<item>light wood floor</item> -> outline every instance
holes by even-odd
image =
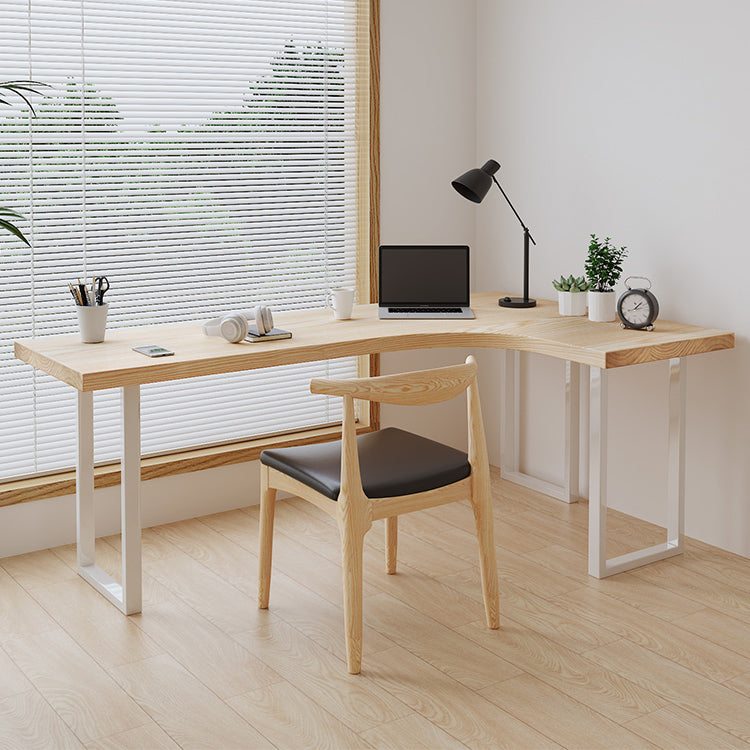
[[[568,506],[494,478],[495,520],[501,595],[501,630],[485,630],[470,507],[454,505],[401,517],[399,574],[384,575],[382,521],[369,533],[365,564],[365,631],[362,675],[348,676],[345,666],[338,533],[329,518],[295,499],[278,503],[270,610],[256,610],[257,507],[151,528],[144,533],[144,614],[126,618],[75,575],[73,545],[0,560],[0,748],[217,748],[386,748],[704,748],[747,747],[750,742],[750,561],[693,541],[682,556],[600,581],[586,575],[587,505]],[[663,531],[610,511],[611,555],[663,540]],[[114,572],[118,566],[119,537],[98,540],[98,563]]]

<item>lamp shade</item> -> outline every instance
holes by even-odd
[[[480,203],[486,195],[492,184],[492,177],[499,168],[499,163],[494,160],[490,159],[480,168],[475,168],[468,171],[452,181],[452,185],[462,196],[475,203]]]

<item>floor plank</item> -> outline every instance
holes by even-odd
[[[274,746],[216,695],[169,656],[163,655],[111,669],[111,673],[119,683],[138,703],[149,716],[184,750],[203,750],[207,748],[220,747],[225,750],[245,750],[250,747],[260,750],[270,749]]]
[[[664,750],[686,750],[686,748],[704,748],[714,750],[726,749],[747,750],[747,743],[717,728],[685,710],[673,705],[670,705],[629,723],[625,726]]]
[[[147,723],[148,718],[135,703],[87,653],[60,627],[43,633],[17,637],[4,643],[4,648],[45,699],[83,742],[111,735]]]
[[[652,748],[652,744],[613,721],[603,716],[592,709],[530,675],[526,674],[486,688],[479,692],[486,698],[565,747],[582,748],[589,750],[617,750]]]
[[[84,746],[73,732],[37,691],[32,689],[16,695],[0,700],[0,747],[10,750],[49,750],[53,748],[61,750],[81,750]]]
[[[269,621],[235,636],[239,641],[308,697],[355,732],[365,731],[385,722],[409,715],[412,711],[377,684],[347,673],[345,661],[337,658],[285,623]],[[369,664],[365,662],[363,672],[369,669]]]
[[[299,747],[308,750],[327,750],[331,748],[344,748],[351,750],[370,748],[370,744],[288,682],[283,681],[267,688],[246,693],[227,702],[251,724],[256,727],[277,747]]]
[[[390,692],[441,729],[471,748],[534,748],[540,750],[559,746],[527,724],[495,706],[477,693],[436,669],[404,649],[398,647],[375,655],[368,662],[367,680],[383,684]],[[429,691],[423,688],[429,684]]]
[[[601,647],[587,654],[590,659],[601,666],[659,694],[663,699],[746,742],[750,742],[750,714],[747,710],[748,706],[747,698],[727,687],[703,678],[692,671],[623,638],[616,643]]]
[[[407,717],[383,724],[371,730],[362,733],[362,737],[374,748],[378,750],[391,750],[395,748],[409,748],[409,750],[457,750],[466,750],[467,746],[456,739],[419,714],[413,714]]]

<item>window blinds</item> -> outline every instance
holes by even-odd
[[[17,338],[78,331],[68,280],[105,274],[110,280],[108,328],[203,319],[264,302],[276,310],[320,307],[330,286],[355,286],[361,193],[357,164],[363,146],[361,73],[366,59],[357,0],[79,0],[5,0],[0,35],[3,57],[0,80],[31,79],[52,85],[47,98],[35,98],[36,118],[20,107],[0,109],[0,206],[12,207],[27,217],[20,225],[32,243],[31,250],[9,235],[0,235],[0,480],[69,467],[75,463],[75,391],[13,359],[12,341]],[[356,360],[344,359],[142,387],[142,450],[145,455],[299,429],[340,420],[339,401],[309,395],[310,377],[355,375]],[[113,391],[95,394],[97,462],[118,456],[119,400]]]

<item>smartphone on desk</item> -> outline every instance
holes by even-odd
[[[133,347],[134,351],[141,353],[149,357],[161,357],[174,355],[174,352],[158,345],[148,345]]]

